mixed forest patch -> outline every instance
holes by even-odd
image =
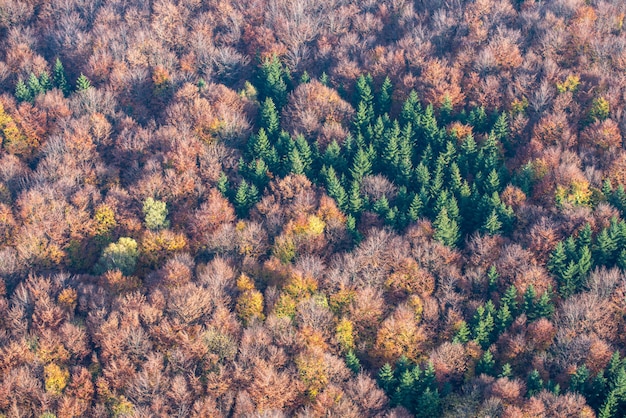
[[[626,415],[626,112],[626,5],[623,1],[393,0],[376,2],[256,0],[238,1],[0,0],[0,203],[0,417],[280,417],[284,416],[397,417],[621,417]]]

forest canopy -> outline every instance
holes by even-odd
[[[626,415],[626,127],[626,3],[618,0],[524,0],[242,1],[0,0],[0,275],[0,417],[504,417],[621,417]]]

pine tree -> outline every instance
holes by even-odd
[[[617,245],[609,234],[608,229],[604,229],[597,235],[596,252],[594,258],[598,265],[612,266],[615,257],[615,253],[617,249]]]
[[[440,120],[442,125],[447,125],[450,121],[452,116],[453,110],[453,105],[450,97],[446,94],[443,99],[443,100],[439,109],[440,116]]]
[[[368,116],[368,111],[367,104],[362,101],[358,103],[356,112],[354,118],[354,126],[358,133],[364,134],[367,130],[368,125],[371,123]]]
[[[511,324],[513,321],[513,317],[510,310],[509,305],[503,303],[496,315],[496,328],[499,334],[503,333]]]
[[[268,137],[272,138],[276,138],[278,134],[280,126],[280,122],[278,112],[275,105],[274,101],[269,97],[267,97],[262,104],[260,111],[261,122],[261,126],[266,130]]]
[[[333,140],[327,147],[323,155],[322,160],[324,165],[331,166],[341,173],[343,173],[346,165],[346,162],[342,154],[341,146],[337,142],[336,140]]]
[[[407,407],[407,409],[411,409],[411,402],[413,398],[413,387],[415,382],[413,374],[410,370],[405,370],[400,376],[398,380],[398,385],[392,399],[393,404],[397,405],[401,405]]]
[[[433,224],[435,231],[434,238],[445,245],[455,248],[460,238],[460,231],[457,222],[451,219],[448,215],[447,209],[444,207],[438,214]]]
[[[618,401],[616,396],[614,392],[610,392],[602,406],[598,412],[598,418],[617,418]]]
[[[300,78],[300,82],[301,84],[305,84],[310,82],[311,78],[307,71],[305,70],[301,76]]]
[[[321,172],[326,184],[326,189],[329,196],[333,198],[337,202],[338,206],[341,210],[345,210],[347,203],[347,195],[337,176],[335,171],[332,166],[328,167],[324,166]]]
[[[547,265],[549,271],[557,277],[561,277],[566,268],[567,255],[565,249],[563,242],[559,242],[551,254],[550,258]]]
[[[242,180],[235,194],[234,199],[234,205],[237,212],[238,216],[242,218],[247,215],[249,198],[249,187],[246,181]]]
[[[57,88],[66,96],[69,94],[69,90],[66,76],[64,68],[59,58],[57,58],[54,65],[53,72],[53,85]]]
[[[31,95],[32,98],[36,98],[39,94],[43,94],[44,90],[40,84],[39,79],[34,73],[30,73],[30,75],[27,84],[30,91]]]
[[[346,355],[345,359],[347,367],[352,371],[355,375],[359,373],[361,369],[361,365],[359,360],[352,350],[350,350]]]
[[[289,161],[290,173],[297,174],[305,174],[305,166],[300,156],[299,151],[295,148],[294,147],[288,156]]]
[[[406,100],[403,104],[400,116],[400,119],[403,124],[410,123],[414,126],[418,126],[420,118],[420,114],[422,110],[420,102],[416,92],[412,90]]]
[[[455,343],[464,344],[468,342],[471,336],[471,333],[469,327],[465,321],[461,321],[461,323],[458,330],[453,339],[454,344]]]
[[[271,144],[264,128],[260,128],[257,135],[251,135],[247,145],[248,154],[249,158],[254,159],[258,158],[266,160],[266,161],[270,159],[272,151],[271,150]]]
[[[592,257],[591,252],[588,245],[581,248],[579,260],[577,264],[578,275],[576,283],[576,291],[579,291],[586,283],[586,279],[591,269],[592,265]]]
[[[524,304],[523,309],[526,314],[530,318],[531,315],[534,315],[535,307],[536,292],[533,285],[529,284],[523,296],[523,302]]]
[[[487,312],[483,306],[479,307],[475,316],[475,320],[476,324],[474,328],[473,334],[473,338],[484,350],[488,347],[491,341],[491,337],[495,326],[494,320],[491,312]]]
[[[48,73],[44,71],[40,74],[39,79],[39,84],[42,88],[44,92],[50,91],[53,87],[52,82]]]
[[[485,222],[482,228],[484,232],[490,235],[495,235],[501,232],[502,224],[500,221],[497,212],[494,208],[491,213]]]
[[[330,85],[329,78],[325,71],[323,72],[320,77],[319,80],[321,84],[327,87]]]
[[[418,220],[421,215],[423,207],[423,204],[419,194],[414,194],[414,195],[409,206],[407,215],[410,220],[414,222]]]
[[[562,297],[566,298],[570,296],[576,292],[577,288],[577,282],[579,273],[578,266],[574,261],[571,261],[562,273],[559,278],[559,292]]]
[[[505,363],[502,367],[502,371],[501,372],[498,376],[500,378],[506,378],[511,377],[513,373],[512,370],[511,366],[509,363]]]
[[[493,376],[495,373],[495,361],[493,355],[490,350],[486,350],[483,355],[479,361],[476,366],[476,375],[485,374]]]
[[[386,77],[382,84],[380,93],[378,99],[378,110],[379,114],[387,113],[391,112],[390,111],[392,100],[393,88],[390,78]]]
[[[220,192],[223,196],[227,197],[228,190],[229,188],[228,179],[224,172],[220,172],[220,174],[217,182],[216,187]]]
[[[362,75],[356,80],[356,99],[355,104],[365,103],[366,108],[367,124],[369,124],[373,121],[374,117],[374,113],[373,102],[374,98],[372,92],[372,79],[370,75],[366,76]]]
[[[299,154],[300,159],[302,162],[305,174],[309,174],[312,166],[313,161],[313,157],[311,148],[308,142],[303,135],[298,135],[295,140],[295,147]]]
[[[572,377],[570,381],[570,385],[569,386],[571,391],[581,393],[579,394],[585,395],[587,391],[587,382],[590,376],[589,369],[583,364],[582,366],[578,367],[576,371]]]
[[[531,397],[540,392],[544,388],[544,383],[540,376],[539,372],[535,368],[529,375],[527,381],[527,397]]]
[[[364,200],[361,196],[360,187],[359,182],[353,181],[350,188],[348,198],[348,208],[350,213],[355,214],[360,214],[364,207]]]
[[[359,182],[367,175],[371,174],[372,170],[372,163],[371,158],[369,153],[362,148],[359,148],[355,154],[353,159],[352,166],[349,171],[351,176],[353,180]]]
[[[381,169],[386,174],[390,174],[389,177],[396,177],[399,160],[399,144],[400,128],[396,121],[393,126],[387,137],[387,141],[381,155],[382,162]]]
[[[90,88],[91,84],[88,78],[87,78],[82,72],[76,82],[76,91],[81,92],[79,91],[84,91]]]
[[[585,247],[591,248],[592,240],[592,231],[591,226],[588,221],[583,228],[579,231],[578,236],[576,242],[578,248],[581,249]]]
[[[14,94],[18,102],[30,101],[34,100],[33,99],[32,95],[29,89],[22,79],[20,78],[17,83],[15,89],[15,94]]]
[[[287,99],[287,88],[288,74],[277,56],[273,54],[272,58],[268,58],[261,64],[259,78],[259,92],[262,98],[270,97],[278,109],[282,109]]]
[[[430,180],[431,178],[430,173],[428,167],[423,163],[421,161],[415,169],[416,182],[418,186],[428,188],[430,184]]]
[[[554,312],[555,307],[551,300],[552,296],[552,290],[550,286],[548,288],[535,303],[534,311],[528,314],[527,314],[529,319],[547,318],[551,317]]]
[[[392,395],[395,391],[397,383],[395,378],[394,373],[391,367],[388,363],[385,363],[379,371],[378,376],[378,384],[388,396]]]

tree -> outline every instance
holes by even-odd
[[[28,88],[30,92],[32,98],[36,98],[38,95],[43,93],[44,91],[43,87],[40,85],[39,78],[33,73],[31,73],[28,80]]]
[[[15,89],[15,95],[16,99],[20,102],[28,101],[32,101],[33,97],[31,92],[24,81],[20,78],[17,83]]]
[[[495,372],[495,361],[493,355],[490,350],[486,350],[483,355],[479,361],[476,366],[476,375],[485,374],[493,376]]]
[[[260,112],[261,116],[261,127],[265,129],[268,136],[272,138],[276,138],[280,127],[280,122],[278,112],[275,105],[273,100],[268,96],[262,104]]]
[[[87,77],[82,73],[81,73],[76,82],[76,91],[80,92],[88,89],[91,87],[91,83]]]
[[[384,79],[378,98],[378,110],[379,114],[387,113],[390,112],[391,104],[392,102],[393,86],[388,76]]]
[[[530,397],[534,396],[542,390],[544,386],[544,383],[540,376],[539,372],[535,368],[529,375],[527,381],[527,396]]]
[[[489,235],[496,235],[501,231],[502,225],[498,217],[498,214],[494,208],[491,213],[485,222],[482,229]]]
[[[371,174],[372,170],[372,163],[370,153],[362,148],[358,148],[357,152],[355,154],[353,159],[352,166],[349,171],[351,176],[354,181],[359,182],[367,175]]]
[[[287,98],[287,83],[289,79],[289,75],[277,56],[275,54],[270,58],[264,60],[260,67],[259,82],[259,91],[263,99],[270,97],[273,101],[278,109],[280,109],[285,105]]]
[[[384,390],[386,394],[390,395],[395,392],[396,385],[397,383],[394,374],[393,370],[389,364],[390,363],[385,363],[379,371],[378,376],[378,383],[380,387]]]
[[[338,178],[334,169],[332,166],[328,167],[324,166],[321,172],[326,184],[326,188],[328,195],[334,199],[337,203],[340,209],[345,210],[348,202],[346,193]]]
[[[453,342],[461,344],[464,344],[468,342],[471,336],[471,332],[469,328],[469,327],[465,321],[461,321],[461,323],[457,332],[453,339]]]
[[[144,201],[143,207],[144,221],[147,228],[154,231],[169,228],[170,222],[166,219],[168,214],[167,206],[165,202],[159,201],[150,197]]]
[[[115,269],[119,270],[126,276],[130,275],[134,272],[137,262],[138,255],[139,255],[137,242],[133,239],[128,237],[122,237],[115,243],[110,243],[104,250],[99,260],[94,269],[97,274],[101,274]]]
[[[448,215],[447,209],[444,206],[438,214],[433,224],[435,228],[434,238],[447,246],[456,247],[457,244],[460,238],[460,231],[457,222],[451,219]]]
[[[66,97],[69,93],[68,85],[67,80],[64,68],[59,58],[56,58],[53,70],[53,82],[54,86],[60,90]]]
[[[351,350],[346,353],[345,359],[347,367],[356,375],[361,371],[361,365],[359,360],[352,350]]]

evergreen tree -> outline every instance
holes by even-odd
[[[559,242],[551,254],[550,258],[547,265],[549,271],[557,277],[561,277],[566,268],[567,255],[565,249],[563,242]]]
[[[615,258],[615,253],[617,249],[617,245],[613,239],[609,234],[608,229],[604,229],[598,234],[597,238],[596,249],[594,258],[598,265],[612,266]]]
[[[290,169],[289,168],[290,173],[297,174],[305,174],[305,166],[301,158],[298,150],[294,147],[291,151],[288,156]]]
[[[327,147],[323,155],[322,160],[324,165],[331,166],[335,168],[338,172],[343,173],[345,169],[346,162],[342,155],[341,146],[334,139]]]
[[[598,418],[617,418],[618,401],[615,392],[610,392],[602,406],[598,412]]]
[[[400,116],[400,120],[402,124],[411,123],[415,127],[419,125],[420,115],[422,111],[420,102],[416,92],[412,90],[406,100],[403,104]]]
[[[397,170],[399,159],[399,144],[400,128],[396,121],[387,138],[387,141],[381,155],[382,161],[381,170],[386,174],[392,174],[388,176],[393,178],[397,174]]]
[[[529,284],[523,296],[523,302],[524,304],[523,309],[529,318],[531,317],[529,316],[534,314],[535,306],[536,292],[534,286],[531,284]]]
[[[239,217],[243,218],[247,215],[249,199],[249,187],[246,181],[242,180],[235,194],[234,199],[234,205],[236,210]]]
[[[581,249],[585,247],[591,248],[592,240],[592,231],[591,226],[588,221],[583,228],[579,231],[578,236],[576,241],[577,247]]]
[[[547,318],[551,317],[555,309],[554,305],[551,300],[552,294],[552,290],[549,286],[548,288],[535,303],[534,310],[530,313],[527,314],[529,319]]]
[[[15,96],[18,102],[30,101],[34,100],[33,99],[31,92],[27,86],[21,78],[19,78],[15,88]]]
[[[36,98],[39,94],[43,94],[44,90],[40,84],[39,79],[34,73],[30,73],[30,75],[27,84],[30,91],[31,95],[32,98]]]
[[[507,378],[511,377],[513,373],[512,370],[511,366],[509,363],[505,363],[502,367],[502,371],[501,372],[498,376],[500,378]]]
[[[579,393],[586,396],[587,388],[587,382],[590,376],[589,370],[584,364],[577,368],[576,372],[572,375],[569,386],[571,391]]]
[[[361,369],[361,365],[359,360],[352,350],[350,350],[346,355],[345,359],[347,367],[352,371],[355,375],[359,373]]]
[[[586,283],[586,279],[591,269],[592,265],[592,257],[591,252],[588,246],[583,246],[580,251],[580,256],[579,260],[577,264],[578,276],[576,283],[576,291],[579,291]]]
[[[457,222],[451,219],[448,215],[447,209],[444,207],[438,214],[433,224],[435,231],[434,238],[445,245],[455,248],[460,238],[460,231]]]
[[[414,194],[408,209],[408,218],[414,222],[418,220],[421,215],[423,207],[423,204],[419,194]]]
[[[364,200],[361,196],[359,182],[353,181],[350,188],[348,198],[348,208],[351,214],[359,214],[363,209],[365,204]]]
[[[501,230],[503,224],[499,221],[498,214],[494,208],[491,213],[487,219],[482,227],[483,231],[490,235],[494,235],[498,234]]]
[[[359,182],[367,175],[371,174],[372,170],[372,163],[371,158],[369,153],[362,148],[359,148],[355,154],[353,159],[352,166],[349,171],[351,176],[353,180]]]
[[[387,76],[382,84],[380,93],[378,99],[378,110],[379,114],[388,113],[390,112],[391,104],[392,100],[393,88],[391,81]]]
[[[453,342],[461,344],[464,344],[468,342],[471,336],[471,333],[469,327],[465,321],[461,321],[461,324],[456,334],[453,339]]]
[[[327,87],[331,86],[330,85],[330,83],[328,75],[327,76],[326,72],[323,72],[320,77],[319,80],[321,84]]]
[[[259,78],[259,92],[262,98],[270,97],[278,109],[282,109],[287,99],[287,82],[289,78],[287,72],[280,61],[278,57],[275,55],[267,59],[261,64]]]
[[[559,278],[559,292],[562,297],[566,298],[570,296],[576,292],[577,288],[577,282],[579,273],[578,266],[574,261],[570,261],[567,267],[561,274]]]
[[[492,334],[495,327],[494,319],[493,318],[492,313],[488,311],[482,306],[477,309],[477,312],[474,317],[475,325],[473,333],[473,338],[484,350],[488,347],[491,341]]]
[[[496,328],[499,334],[503,333],[511,324],[513,321],[513,317],[510,310],[509,305],[505,304],[502,304],[496,315]]]
[[[64,68],[59,58],[57,58],[54,65],[53,72],[53,81],[54,87],[58,88],[66,97],[69,93],[69,90],[66,76]]]
[[[89,80],[82,72],[76,82],[76,91],[81,92],[79,91],[84,91],[90,88],[91,84]]]
[[[311,78],[307,71],[305,70],[301,76],[300,78],[300,82],[301,84],[305,84],[310,82]]]
[[[486,350],[483,355],[479,361],[476,366],[476,375],[485,374],[493,376],[495,373],[495,361],[493,355],[490,350]]]
[[[356,80],[356,99],[355,104],[360,105],[360,102],[364,104],[366,108],[366,116],[367,124],[373,123],[374,115],[374,111],[373,102],[374,98],[372,92],[372,79],[370,75],[366,76],[362,75]]]
[[[53,87],[52,82],[48,73],[44,71],[40,75],[39,80],[39,84],[43,90],[45,92],[50,91]]]
[[[544,383],[540,376],[539,372],[535,368],[529,375],[527,381],[527,396],[530,397],[534,396],[542,390],[544,386]]]
[[[313,154],[310,146],[308,142],[303,135],[297,135],[295,141],[295,147],[298,151],[300,158],[304,167],[304,172],[309,174],[313,163]]]
[[[247,145],[247,149],[249,158],[254,159],[258,158],[263,159],[267,161],[271,159],[272,151],[272,147],[266,132],[264,128],[260,128],[256,135],[251,135]]]
[[[228,190],[229,188],[228,179],[224,172],[220,172],[220,174],[217,182],[216,187],[224,197],[227,197]]]
[[[412,410],[411,405],[413,398],[413,387],[415,382],[413,374],[410,370],[405,370],[401,375],[398,380],[398,384],[395,392],[392,398],[393,404],[397,405],[401,405],[407,407],[407,409]]]
[[[389,397],[394,393],[397,384],[395,376],[393,371],[391,367],[388,363],[385,363],[379,371],[378,376],[378,384]]]
[[[261,122],[261,127],[265,129],[269,138],[276,138],[279,132],[280,124],[278,112],[275,105],[273,100],[268,96],[263,102],[261,106],[260,112]]]
[[[416,417],[423,418],[428,418],[440,416],[441,412],[441,402],[440,395],[438,390],[427,387],[421,395],[419,395],[417,402],[417,407],[411,412],[414,412]]]
[[[325,180],[326,188],[328,195],[333,198],[337,202],[338,206],[341,210],[345,210],[347,203],[347,195],[337,176],[335,171],[332,166],[328,167],[324,166],[321,171],[322,175]]]

